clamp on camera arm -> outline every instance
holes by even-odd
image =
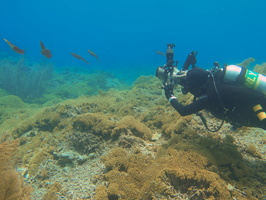
[[[186,73],[190,66],[191,64],[193,69],[194,68],[196,63],[196,58],[197,52],[193,51],[188,55],[184,64],[183,65],[182,70],[178,70],[177,67],[178,61],[174,61],[174,52],[173,47],[175,47],[175,45],[173,44],[167,44],[166,55],[166,64],[162,67],[163,66],[158,67],[156,73],[156,77],[157,77],[162,80],[162,84],[163,86],[167,85],[171,85],[172,86],[177,85],[181,83],[181,79],[186,76]]]
[[[158,67],[156,73],[156,77],[160,78],[162,80],[162,84],[163,86],[168,85],[175,85],[173,77],[175,72],[176,74],[177,70],[177,61],[175,66],[174,56],[174,52],[173,47],[175,47],[175,45],[173,44],[167,44],[166,57],[166,64],[162,67],[163,66]]]

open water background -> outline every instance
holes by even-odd
[[[266,53],[265,48],[266,44],[265,35],[266,25],[265,14],[266,0],[204,0],[200,1],[194,0],[189,1],[171,0],[95,0],[10,0],[1,2],[0,23],[0,36],[7,39],[21,48],[26,50],[25,57],[36,62],[45,62],[45,58],[40,53],[39,43],[41,39],[48,49],[52,51],[53,56],[51,60],[57,68],[68,66],[78,66],[88,69],[119,71],[121,75],[131,73],[132,80],[141,75],[153,75],[157,66],[165,64],[165,58],[155,53],[155,51],[165,51],[167,43],[175,43],[175,58],[182,65],[188,53],[193,50],[198,52],[198,67],[211,68],[214,61],[236,64],[249,57],[255,58],[257,63],[266,62]],[[14,56],[19,56],[8,47],[2,39],[0,45],[0,51],[6,52]],[[69,54],[72,52],[77,53],[89,61],[90,65],[74,58]],[[100,63],[87,53],[88,48],[93,51],[100,57]]]

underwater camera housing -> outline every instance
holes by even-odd
[[[178,62],[179,61],[174,61],[174,52],[173,47],[175,47],[175,45],[173,44],[167,44],[166,55],[166,64],[163,66],[159,66],[156,71],[156,77],[157,77],[162,80],[162,85],[179,85],[177,84],[183,85],[184,81],[184,77],[186,76],[186,73],[190,66],[191,64],[192,66],[192,68],[194,68],[196,63],[196,58],[197,52],[193,51],[187,56],[186,61],[185,61],[181,70],[178,70],[177,66]]]

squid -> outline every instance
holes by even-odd
[[[45,57],[50,58],[52,57],[51,51],[46,48],[42,41],[40,41],[41,51],[41,52]]]
[[[73,53],[70,53],[72,56],[78,59],[83,61],[88,64],[91,64],[87,61],[82,57],[77,54]]]
[[[93,51],[89,50],[88,49],[88,53],[94,57],[99,61],[100,61],[98,57]]]
[[[18,47],[7,40],[5,39],[3,39],[9,46],[12,50],[19,54],[24,54],[25,50],[23,50]]]

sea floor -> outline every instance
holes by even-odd
[[[149,141],[138,138],[132,138],[132,136],[125,136],[127,141],[121,138],[113,142],[109,141],[102,144],[101,151],[92,155],[84,163],[71,166],[67,166],[63,167],[58,164],[58,160],[54,159],[49,159],[45,161],[40,165],[38,174],[45,169],[50,173],[46,178],[34,177],[29,176],[24,180],[31,184],[34,188],[31,199],[37,200],[42,199],[101,199],[96,195],[97,187],[101,186],[108,187],[112,181],[109,180],[103,175],[109,172],[100,156],[105,156],[114,148],[123,148],[132,153],[137,149],[143,154],[152,158],[156,157],[157,150],[167,143],[167,139],[160,135],[152,141]],[[260,171],[263,175],[263,180],[257,180],[255,176],[259,174],[253,174],[252,177],[256,182],[253,189],[241,184],[241,180],[237,180],[239,177],[245,179],[238,174],[238,178],[229,178],[226,182],[226,187],[231,194],[230,199],[266,199],[265,177],[266,169],[266,142],[265,138],[266,132],[260,129],[254,128],[249,128],[235,132],[231,132],[229,124],[225,124],[221,132],[213,133],[211,137],[217,138],[225,138],[229,135],[242,158],[247,167],[256,171]],[[171,192],[162,192],[154,193],[152,199],[160,199],[164,200],[169,199],[212,199],[212,197],[203,197],[200,193],[203,189],[195,185],[194,191],[182,192],[182,189],[175,188],[170,181],[169,187],[172,187]],[[210,135],[201,124],[198,118],[193,116],[190,123],[194,125],[193,129],[198,130],[196,134],[206,137],[210,137]],[[131,197],[127,198],[124,192],[119,191],[125,196],[123,197],[107,195],[107,199],[135,199]],[[194,148],[187,147],[186,152]],[[238,173],[246,173],[246,169],[241,169],[244,171]],[[227,199],[224,197],[220,197],[216,199]],[[125,144],[130,141],[134,141],[130,144]],[[223,173],[229,173],[226,169]],[[112,180],[119,182],[120,180]],[[194,123],[199,123],[198,126]],[[253,185],[247,184],[251,187]],[[77,152],[71,152],[74,154]]]
[[[68,78],[77,74],[68,72],[61,76],[56,78],[56,84],[60,84],[53,93],[45,95],[39,102],[43,104],[26,103],[16,95],[0,94],[0,116],[1,142],[10,139],[19,139],[19,145],[14,158],[15,164],[14,168],[20,173],[25,183],[30,185],[33,189],[30,199],[37,200],[79,199],[112,200],[143,199],[141,200],[197,199],[266,199],[266,131],[258,128],[245,127],[233,132],[229,123],[225,123],[220,131],[212,133],[207,131],[200,119],[195,115],[181,117],[166,100],[160,87],[161,83],[155,76],[143,76],[138,78],[131,87],[125,87],[117,80],[112,81],[111,74],[95,76],[81,75],[77,77],[83,81],[69,83]],[[192,102],[193,96],[181,94],[180,88],[176,88],[176,94],[180,102],[184,104]],[[204,111],[209,126],[214,128],[219,126],[220,122]],[[97,84],[100,80],[101,85]]]

